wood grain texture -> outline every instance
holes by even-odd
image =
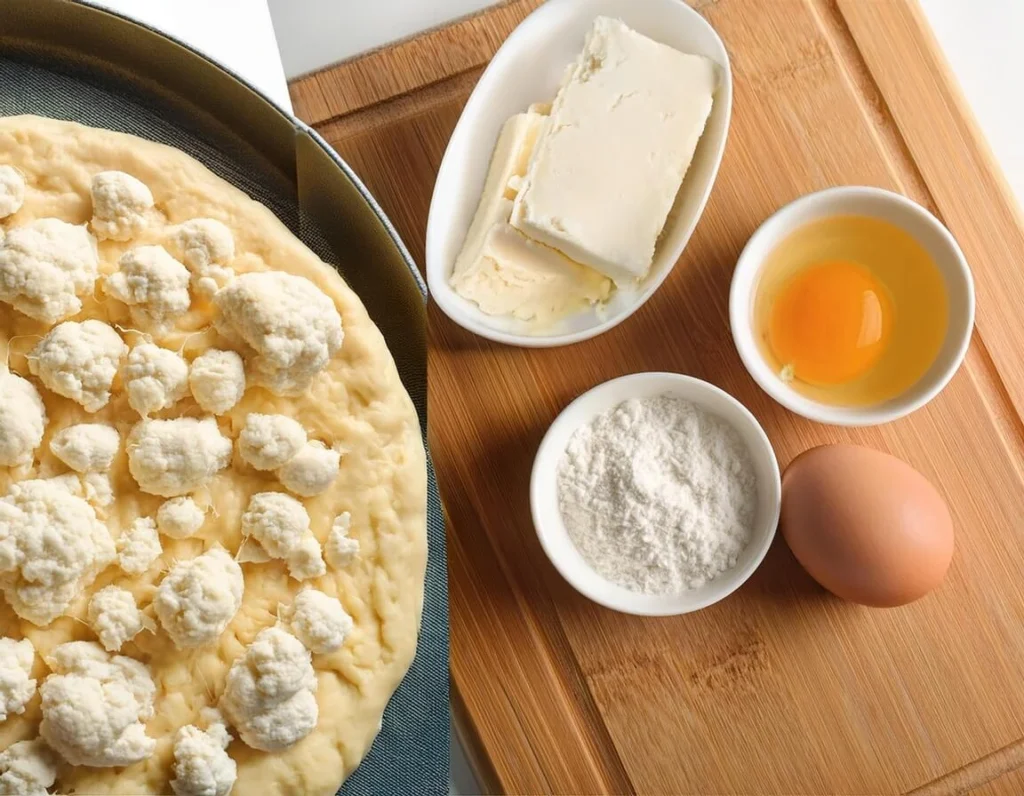
[[[990,781],[971,790],[964,792],[974,796],[1019,796],[1024,793],[1024,769],[1018,769]]]
[[[1024,782],[1024,742],[1019,741],[947,773],[935,780],[911,791],[907,796],[946,796],[950,794],[1002,793],[1011,792],[1017,794],[1024,793],[1024,788],[1019,787],[1015,790],[1006,790],[1012,785]]]
[[[595,340],[565,349],[525,351],[491,344],[462,331],[431,307],[431,443],[449,518],[453,689],[473,747],[485,751],[487,779],[510,793],[866,794],[903,793],[1023,792],[1016,776],[1024,727],[1024,591],[1018,575],[1024,537],[1020,516],[1024,490],[1024,372],[1019,359],[1023,333],[1013,305],[1024,293],[1024,271],[1013,263],[1024,242],[1016,211],[915,7],[903,0],[714,0],[696,5],[726,40],[735,72],[735,101],[729,145],[709,206],[682,260],[657,295],[628,322]],[[882,612],[844,604],[826,595],[803,573],[780,539],[750,583],[727,601],[693,616],[656,620],[620,616],[586,601],[563,582],[543,555],[529,519],[528,484],[533,455],[546,428],[567,402],[601,381],[643,370],[671,370],[703,377],[739,397],[763,423],[783,465],[810,446],[844,439],[891,452],[923,471],[948,499],[958,531],[956,559],[944,588],[910,607]],[[940,215],[957,236],[974,268],[979,290],[978,329],[964,368],[938,400],[908,420],[873,430],[823,428],[791,415],[757,390],[731,344],[727,315],[729,279],[739,251],[755,227],[778,206],[810,190],[855,182],[903,191]],[[512,27],[537,2],[522,0],[417,40],[367,56],[293,87],[298,106],[364,178],[421,263],[431,189],[444,148],[480,68]]]

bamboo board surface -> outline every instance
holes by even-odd
[[[602,337],[570,348],[525,351],[491,344],[456,327],[433,307],[430,313],[430,424],[434,458],[449,517],[453,706],[487,786],[513,793],[882,794],[1020,793],[1024,776],[1024,587],[1018,574],[1024,545],[1024,366],[1024,326],[1015,305],[1024,295],[1024,226],[916,5],[902,0],[706,0],[694,5],[717,28],[731,54],[736,90],[730,139],[713,195],[688,249],[665,285],[637,315]],[[740,398],[764,424],[783,465],[810,446],[844,439],[890,452],[924,472],[948,499],[957,529],[957,553],[947,581],[938,592],[907,608],[881,612],[843,604],[815,587],[779,539],[753,580],[727,601],[694,615],[658,620],[620,616],[586,601],[561,580],[541,552],[529,518],[528,487],[532,457],[549,423],[576,395],[609,378],[645,370],[679,371],[707,379]],[[726,315],[732,266],[749,235],[771,211],[801,194],[836,184],[878,185],[905,193],[938,214],[957,236],[976,274],[978,325],[965,366],[940,398],[911,418],[882,428],[849,431],[822,427],[788,414],[755,387],[733,349]],[[507,34],[539,1],[516,0],[472,18],[302,79],[291,85],[297,113],[321,132],[365,179],[421,264],[432,185],[450,133],[482,68]]]

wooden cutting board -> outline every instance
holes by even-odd
[[[431,309],[430,420],[434,457],[449,516],[453,705],[488,786],[515,793],[878,794],[922,789],[922,793],[1024,793],[1024,588],[1020,574],[1024,539],[1024,325],[1018,305],[1024,298],[1024,235],[1020,217],[915,5],[900,0],[706,0],[695,5],[718,30],[733,58],[736,92],[730,141],[708,208],[681,262],[659,293],[632,319],[597,340],[553,351],[519,350],[481,341]],[[695,615],[666,619],[631,618],[599,608],[568,588],[544,557],[531,525],[527,494],[532,457],[547,426],[573,397],[607,379],[647,369],[677,371],[707,379],[742,399],[764,424],[783,465],[810,446],[844,439],[894,453],[925,473],[949,499],[958,532],[956,561],[943,588],[915,605],[887,612],[848,605],[826,595],[799,568],[780,538],[753,580],[727,601]],[[846,431],[808,423],[782,410],[755,387],[733,349],[726,315],[731,268],[746,239],[769,213],[800,194],[838,184],[878,185],[903,192],[938,214],[958,237],[976,273],[978,326],[965,366],[939,400],[911,418],[884,428]],[[484,63],[538,0],[517,0],[473,18],[295,82],[294,104],[363,176],[421,264],[431,188],[448,138]]]

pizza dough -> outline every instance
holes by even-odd
[[[244,563],[245,590],[241,609],[215,644],[195,650],[178,651],[164,630],[137,634],[120,652],[148,664],[157,687],[155,710],[145,729],[158,742],[153,757],[121,770],[60,766],[58,792],[142,794],[170,792],[173,739],[179,727],[201,723],[200,710],[217,702],[231,664],[261,630],[277,623],[279,606],[290,602],[300,588],[310,586],[340,600],[355,624],[339,651],[312,657],[318,680],[319,724],[311,734],[282,753],[254,751],[235,737],[228,750],[239,766],[235,794],[332,794],[364,757],[379,729],[384,707],[413,660],[421,615],[426,559],[426,466],[417,415],[384,342],[358,297],[269,211],[178,150],[126,135],[37,117],[0,118],[0,165],[14,165],[27,179],[24,206],[0,222],[4,232],[45,216],[83,225],[91,219],[90,177],[104,170],[124,171],[143,181],[155,198],[145,228],[129,241],[100,240],[101,279],[74,320],[93,318],[119,325],[128,344],[141,342],[127,306],[105,296],[100,284],[128,248],[159,243],[180,260],[174,239],[177,225],[196,218],[218,219],[233,233],[236,251],[230,266],[237,272],[280,270],[307,277],[332,299],[344,322],[342,348],[300,396],[285,398],[251,386],[239,403],[216,420],[223,435],[235,440],[248,413],[287,414],[300,422],[312,439],[343,448],[339,476],[325,493],[304,500],[315,536],[323,544],[342,511],[351,514],[349,536],[358,543],[358,554],[344,568],[303,583],[289,578],[285,562]],[[158,582],[175,561],[191,558],[219,543],[234,555],[242,541],[240,519],[253,492],[283,490],[272,472],[255,471],[234,450],[232,464],[194,494],[207,517],[197,534],[180,540],[161,535],[163,553],[142,576],[132,576],[111,565],[71,605],[67,614],[43,629],[21,620],[0,600],[0,634],[31,639],[38,652],[32,675],[41,681],[49,673],[40,657],[64,641],[96,638],[85,622],[90,595],[111,584],[130,589],[147,617]],[[123,440],[139,419],[117,379],[111,401],[95,414],[43,387],[30,375],[25,355],[50,327],[0,304],[0,362],[9,355],[10,368],[39,386],[50,422],[31,466],[0,469],[0,495],[15,481],[63,474],[69,469],[49,451],[49,438],[59,429],[79,422],[106,423],[118,428]],[[212,327],[213,305],[194,290],[191,307],[158,342],[191,360],[209,349],[241,350]],[[115,541],[139,517],[154,517],[163,499],[141,493],[129,473],[123,444],[111,469],[115,501],[102,511]],[[0,724],[0,749],[37,735],[40,712],[38,695],[25,713]],[[189,395],[158,417],[205,416]]]

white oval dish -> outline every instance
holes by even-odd
[[[660,286],[682,254],[705,207],[723,155],[731,115],[732,79],[728,55],[716,31],[696,12],[679,0],[548,0],[522,22],[503,44],[478,82],[451,137],[435,183],[426,236],[426,272],[431,297],[452,320],[472,332],[498,342],[526,347],[553,347],[586,340],[616,326],[640,308]],[[720,82],[710,116],[657,249],[651,271],[636,289],[617,290],[608,304],[570,316],[542,335],[531,331],[531,324],[513,318],[489,316],[455,293],[448,281],[478,203],[500,129],[508,118],[533,104],[553,100],[567,65],[577,57],[594,19],[601,15],[618,18],[640,33],[684,52],[706,56],[720,66]]]
[[[779,403],[795,413],[816,422],[844,426],[871,426],[897,420],[927,404],[942,391],[962,364],[970,343],[975,318],[975,290],[970,268],[956,241],[943,224],[924,208],[903,196],[880,188],[849,186],[828,189],[806,195],[784,206],[764,222],[752,236],[740,256],[733,275],[730,296],[730,320],[734,341],[744,365],[761,388]],[[802,395],[782,380],[765,359],[758,348],[753,320],[753,308],[761,267],[766,257],[796,229],[810,222],[837,215],[860,215],[884,220],[906,231],[928,251],[942,275],[946,285],[949,309],[946,338],[936,360],[920,380],[908,391],[878,405],[865,407],[846,407],[823,404]]]
[[[580,593],[603,606],[625,613],[648,616],[678,615],[702,609],[727,597],[748,579],[761,563],[775,536],[781,508],[781,478],[779,466],[770,442],[761,426],[751,413],[733,397],[711,384],[685,375],[653,372],[630,375],[604,383],[581,395],[559,415],[546,434],[536,456],[531,478],[531,507],[534,525],[545,553],[564,578]],[[755,468],[758,493],[757,510],[752,539],[734,567],[699,589],[672,595],[647,595],[633,592],[607,580],[593,570],[577,550],[565,527],[559,510],[556,474],[569,441],[576,431],[597,416],[632,398],[654,397],[659,395],[672,395],[692,402],[720,417],[737,431],[749,449]]]

